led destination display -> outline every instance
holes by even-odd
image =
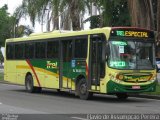
[[[144,38],[153,38],[154,36],[154,32],[152,31],[145,30],[147,31],[143,30],[139,30],[131,29],[113,29],[111,32],[111,36],[114,37],[129,37]]]

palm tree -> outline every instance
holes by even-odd
[[[31,22],[34,28],[35,25],[35,21],[37,17],[38,19],[38,21],[43,23],[43,19],[45,15],[46,6],[48,5],[48,1],[50,0],[23,0],[22,5],[21,5],[18,7],[17,8],[15,12],[15,14],[18,20],[19,19],[20,19],[25,16],[29,16]]]
[[[71,21],[73,31],[74,30],[81,30],[81,24],[83,24],[79,21],[81,21],[81,17],[83,17],[87,7],[88,8],[89,8],[87,2],[88,4],[88,0],[62,0],[60,6],[61,11],[62,13],[65,9],[65,12],[62,14],[64,14],[63,18],[64,17],[66,21],[67,19],[67,23],[70,21]],[[68,25],[64,23],[63,23],[63,24]],[[64,27],[66,28],[65,25]]]
[[[43,25],[43,20],[47,20],[47,26],[48,32],[50,29],[50,25],[52,21],[53,24],[53,29],[59,29],[59,17],[62,16],[67,20],[62,22],[63,25],[67,23],[67,25],[72,24],[72,29],[75,30],[79,30],[81,29],[80,24],[80,16],[83,16],[85,12],[85,6],[87,2],[86,1],[88,0],[23,0],[22,5],[18,8],[16,10],[16,14],[17,12],[18,19],[25,15],[27,15],[29,16],[31,21],[34,27],[35,23],[35,21],[38,17],[38,21],[42,23]],[[66,26],[62,26],[66,29],[68,28]],[[72,21],[71,22],[71,23],[68,22]],[[47,9],[47,14],[46,12]]]
[[[25,35],[27,36],[31,34],[32,32],[33,34],[33,30],[28,26],[21,25],[17,27],[16,30],[16,37],[21,37]]]

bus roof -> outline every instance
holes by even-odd
[[[90,34],[103,33],[107,35],[108,37],[111,29],[111,27],[105,27],[103,28],[97,28],[88,30],[74,31],[65,31],[57,30],[52,32],[38,33],[33,33],[30,35],[26,37],[16,38],[11,38],[6,40],[6,42],[14,42],[19,41],[34,40],[43,39],[54,38],[63,37],[78,36]]]
[[[16,38],[11,38],[6,40],[6,42],[13,42],[32,40],[44,39],[55,38],[75,36],[79,36],[83,35],[92,34],[104,33],[108,39],[110,35],[110,31],[113,30],[123,29],[126,30],[124,29],[136,30],[140,30],[152,32],[151,30],[143,29],[145,28],[131,27],[105,27],[103,28],[97,28],[88,30],[74,31],[66,31],[56,30],[51,32],[37,33],[33,33],[30,35],[26,37]]]

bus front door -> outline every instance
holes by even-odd
[[[104,75],[104,63],[102,61],[102,47],[104,43],[103,42],[101,38],[101,36],[100,38],[97,34],[97,37],[95,37],[91,36],[91,40],[90,53],[90,76],[89,85],[91,90],[99,91],[100,89],[100,77],[101,79]]]

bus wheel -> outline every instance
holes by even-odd
[[[78,83],[77,89],[78,95],[80,98],[81,99],[86,100],[90,99],[93,95],[93,93],[89,92],[87,86],[87,85],[86,81],[83,77]]]
[[[33,86],[33,79],[31,75],[27,75],[25,82],[25,87],[27,91],[27,92],[32,93],[36,92],[37,90],[37,88]]]
[[[118,99],[122,100],[126,100],[128,97],[127,93],[117,93],[116,95]]]

